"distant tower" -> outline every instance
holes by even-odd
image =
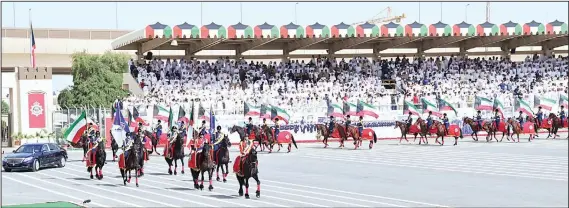
[[[487,2],[486,7],[486,22],[489,22],[490,20],[490,2]]]

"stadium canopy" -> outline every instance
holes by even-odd
[[[311,49],[328,50],[328,55],[333,55],[338,51],[345,49],[373,49],[375,55],[386,49],[395,48],[420,48],[424,51],[434,48],[441,48],[460,47],[462,51],[477,47],[489,47],[512,48],[524,46],[542,46],[546,43],[548,48],[554,48],[565,45],[569,42],[567,24],[557,20],[545,24],[534,21],[522,24],[511,21],[501,24],[486,22],[478,24],[471,24],[463,21],[455,24],[448,24],[441,22],[426,25],[415,21],[409,24],[403,25],[392,22],[382,25],[367,23],[356,25],[349,25],[342,22],[331,26],[316,23],[304,26],[291,23],[279,27],[265,22],[255,26],[239,22],[233,25],[225,26],[214,23],[200,26],[190,24],[186,22],[177,25],[171,26],[158,22],[131,32],[114,40],[111,45],[114,50],[136,50],[141,54],[153,50],[184,50],[187,57],[203,50],[235,50],[238,56],[249,50],[283,50],[283,56],[287,56],[293,51],[303,49]],[[444,55],[456,54],[448,52],[449,54],[439,54]]]

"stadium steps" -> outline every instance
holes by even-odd
[[[128,89],[133,95],[140,96],[144,96],[143,91],[140,87],[138,83],[130,73],[123,73],[123,79],[122,86],[123,84],[123,89]]]

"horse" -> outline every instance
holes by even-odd
[[[474,141],[479,141],[477,133],[478,131],[482,131],[484,129],[478,127],[478,123],[471,118],[468,117],[464,117],[463,119],[463,123],[469,125],[473,132],[471,135]]]
[[[400,144],[403,138],[404,139],[409,143],[409,141],[406,136],[408,135],[406,134],[410,134],[409,131],[408,126],[407,128],[407,123],[399,121],[397,121],[396,120],[394,129],[398,127],[399,127],[402,135],[399,142]],[[415,139],[416,140],[418,133],[411,133],[414,135]]]
[[[209,191],[213,190],[212,180],[213,170],[215,167],[213,160],[213,150],[210,144],[206,143],[204,145],[201,153],[194,155],[198,158],[195,158],[196,162],[195,161],[196,167],[191,169],[194,184],[194,188],[197,189],[203,190],[204,173],[207,172],[209,179],[209,185],[208,189]],[[201,173],[201,178],[199,186],[198,184],[198,178]]]
[[[519,138],[519,134],[522,133],[522,129],[520,124],[517,120],[510,118],[507,120],[508,124],[510,124],[512,128],[512,133],[513,134],[509,135],[508,142],[510,137],[514,143],[515,141],[513,137],[513,136],[515,133],[517,137],[517,141],[518,143],[520,142]],[[528,142],[531,142],[532,138],[532,137],[531,133],[530,136],[528,140]],[[500,143],[502,140],[501,138]]]
[[[218,149],[214,151],[214,160],[217,167],[216,172],[217,176],[216,179],[217,181],[221,181],[219,175],[219,171],[220,167],[221,167],[223,178],[223,180],[224,184],[227,180],[226,179],[227,175],[229,172],[228,165],[230,158],[228,149],[231,147],[231,143],[227,135],[224,135],[223,139],[222,140],[218,145]]]
[[[234,125],[234,126],[230,128],[230,133],[238,132],[240,139],[247,139],[251,141],[253,143],[251,143],[255,149],[259,146],[261,146],[261,151],[263,151],[263,148],[261,144],[260,137],[258,130],[259,129],[255,127],[257,126],[253,126],[252,133],[254,133],[254,135],[246,135],[245,130],[245,128],[237,125]],[[254,142],[257,141],[259,145],[255,145]],[[250,136],[254,136],[252,140],[250,137]]]
[[[83,150],[84,154],[83,154],[84,156],[82,160],[83,163],[86,159],[86,156],[87,152],[89,149],[89,139],[87,135],[81,135],[79,142],[74,146],[80,146]]]
[[[172,174],[177,175],[177,161],[180,160],[181,162],[181,174],[185,174],[184,167],[184,152],[183,139],[182,137],[179,133],[171,144],[170,141],[164,149],[164,156],[165,160],[168,164],[169,167],[168,172],[171,176]],[[174,170],[172,173],[172,162],[174,162]]]
[[[106,160],[106,155],[105,146],[104,142],[99,142],[97,146],[96,146],[94,151],[92,148],[89,152],[87,159],[87,172],[90,172],[90,178],[93,179],[93,169],[95,172],[95,177],[100,180],[103,178],[102,169],[105,164]]]
[[[532,122],[534,125],[535,132],[535,136],[533,137],[539,137],[539,131],[540,129],[544,129],[548,131],[548,137],[546,138],[549,138],[551,134],[551,128],[543,128],[542,123],[538,122],[537,118],[536,117],[532,115],[533,116],[527,116],[526,120],[528,121],[526,122]]]
[[[347,130],[348,135],[351,135],[354,140],[355,149],[362,145],[363,140],[365,139],[370,141],[369,146],[368,144],[370,150],[371,148],[372,150],[373,144],[377,142],[377,137],[374,131],[370,129],[364,129],[363,128],[362,133],[361,137],[358,128],[354,126],[349,126]],[[371,139],[370,137],[366,136],[371,136]],[[369,134],[371,135],[366,135]]]
[[[344,126],[337,123],[335,123],[334,126],[333,132],[329,132],[328,130],[328,126],[327,126],[323,124],[316,124],[317,134],[316,136],[318,140],[322,136],[324,137],[323,142],[325,146],[325,149],[328,145],[328,138],[335,136],[335,137],[340,139],[340,144],[339,148],[343,148],[344,147],[344,143],[347,139],[347,134],[344,128]],[[337,131],[337,135],[333,134],[335,133],[334,129],[335,130]]]
[[[423,137],[425,140],[425,144],[428,144],[428,140],[427,135],[429,131],[429,130],[427,127],[426,123],[423,119],[419,118],[418,118],[415,123],[414,125],[418,126],[419,128],[419,139],[420,137],[419,146],[423,140]],[[435,141],[438,143],[438,140]],[[416,140],[416,137],[415,138]]]
[[[288,131],[284,131],[280,132],[278,138],[276,137],[275,130],[274,128],[267,128],[262,130],[265,132],[262,134],[267,135],[267,139],[266,140],[268,144],[269,152],[270,154],[276,144],[278,148],[276,152],[280,152],[280,150],[283,146],[284,143],[288,144],[287,151],[288,149],[287,153],[291,153],[290,152],[294,143],[295,148],[298,149],[296,142],[293,135],[289,132]]]
[[[145,150],[149,156],[151,154],[155,151],[156,151],[156,154],[160,155],[157,150],[156,148],[157,144],[158,146],[159,138],[155,136],[155,134],[150,131],[146,130],[142,130],[142,133],[144,137],[150,139],[150,140],[152,144],[151,146],[152,146],[150,150],[149,150],[145,148]]]
[[[557,133],[559,129],[563,127],[562,121],[561,120],[556,114],[552,113],[550,113],[548,117],[552,122],[551,125],[552,123],[550,130],[550,134],[553,134],[553,139],[554,139],[559,136],[557,134]],[[549,138],[549,134],[548,137],[546,138]]]
[[[240,187],[238,192],[239,196],[243,196],[243,186],[245,186],[245,199],[249,199],[248,189],[249,187],[249,179],[252,177],[257,183],[256,197],[260,199],[260,181],[258,177],[258,165],[257,152],[252,148],[251,151],[245,158],[241,166],[240,164],[241,156],[237,156],[234,166],[234,171],[236,175]]]
[[[117,155],[116,154],[119,148],[119,147],[113,135],[112,136],[112,131],[110,132],[111,140],[111,147],[113,159],[112,158],[113,162],[114,162],[117,157]]]
[[[135,174],[136,186],[139,187],[138,178],[142,168],[140,161],[143,160],[143,156],[140,154],[144,151],[142,147],[143,147],[142,142],[139,137],[135,137],[134,142],[126,152],[119,157],[119,166],[122,178],[123,178],[123,183],[126,187],[126,182],[130,183],[131,177],[131,171],[134,170]],[[128,177],[127,175],[128,172]]]
[[[272,151],[272,149],[275,143],[277,143],[276,138],[274,138],[274,135],[272,130],[267,125],[260,130],[261,133],[260,138],[261,143],[259,144],[269,149],[269,152],[267,153],[271,153]]]

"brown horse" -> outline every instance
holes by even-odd
[[[435,141],[437,144],[444,145],[444,137],[447,133],[445,126],[440,122],[435,120],[430,128],[433,128],[433,126],[436,130],[435,135],[436,133],[436,137]],[[423,132],[427,132],[427,134],[430,130],[431,129],[427,129],[425,122],[421,119],[417,119],[419,120],[416,122],[421,122],[421,131]],[[457,145],[458,137],[455,136],[455,141],[454,146]],[[439,136],[441,138],[441,142],[438,141]],[[424,126],[424,130],[423,128]]]
[[[276,140],[270,127],[266,126],[263,126],[260,130],[261,136],[260,134],[261,140],[260,138],[261,144],[259,145],[262,145],[270,150],[269,151],[268,153],[271,153],[273,147],[276,142]]]
[[[407,126],[407,123],[399,121],[397,121],[396,120],[394,129],[395,128],[399,127],[402,135],[400,138],[400,142],[398,143],[401,143],[402,139],[405,139],[409,144],[409,141],[406,136],[409,134],[409,130]],[[415,140],[416,140],[418,133],[414,133]]]
[[[428,134],[429,129],[427,127],[426,123],[422,118],[418,118],[415,123],[420,129],[419,136],[420,139],[419,144],[420,145],[423,140],[423,138],[425,139],[424,143],[427,144],[428,144],[427,134]],[[414,141],[415,143],[415,140]]]
[[[478,137],[477,132],[483,130],[483,128],[479,128],[478,123],[471,118],[467,117],[464,117],[463,119],[463,123],[469,125],[473,132],[471,135],[474,141],[478,141],[479,140]]]
[[[326,125],[322,124],[316,124],[317,134],[317,139],[318,139],[323,136],[324,137],[323,142],[325,146],[325,149],[328,145],[328,138],[332,136],[330,133],[334,133],[328,131],[328,127]],[[333,131],[336,130],[338,131],[340,142],[340,146],[338,147],[342,148],[344,147],[344,143],[347,139],[347,135],[345,131],[344,126],[337,123],[336,124],[335,122]]]
[[[512,134],[509,135],[509,138],[511,138],[514,143],[515,141],[515,139],[513,137],[514,134],[516,134],[517,138],[517,142],[520,142],[519,138],[519,134],[523,133],[521,125],[517,120],[510,118],[507,120],[508,124],[510,124],[512,129],[511,130]],[[527,142],[531,142],[533,134],[532,136],[531,134]],[[501,138],[500,143],[502,140]],[[509,141],[509,139],[507,140]]]
[[[352,126],[348,126],[347,130],[346,128],[347,137],[348,135],[352,137],[354,141],[354,149],[357,149],[360,145],[362,141],[362,139],[359,134],[357,127]]]
[[[555,114],[554,113],[550,113],[548,117],[552,122],[552,125],[550,130],[550,134],[553,134],[553,138],[554,140],[557,136],[558,137],[557,133],[560,128],[562,128],[562,124],[563,125],[560,118]],[[549,139],[549,134],[548,137]]]

